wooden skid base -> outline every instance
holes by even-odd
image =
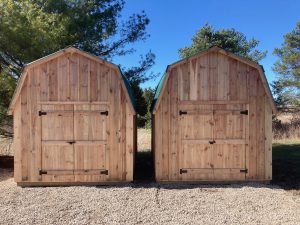
[[[206,180],[199,180],[197,181],[156,181],[157,183],[164,184],[244,184],[255,183],[266,184],[270,184],[271,180],[253,180],[231,181],[226,181],[218,180],[220,181],[214,180],[216,181]]]
[[[131,181],[109,181],[105,182],[17,182],[17,186],[24,187],[50,187],[69,186],[107,186],[111,185],[111,186],[131,184],[133,182]]]

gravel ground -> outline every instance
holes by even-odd
[[[276,186],[262,185],[230,185],[224,186],[184,185],[133,184],[129,185],[102,187],[69,187],[25,188],[18,188],[11,177],[12,172],[0,168],[0,224],[65,224],[183,224],[300,224],[300,194],[288,192]]]

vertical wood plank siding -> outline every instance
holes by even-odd
[[[120,73],[117,67],[110,66],[78,52],[66,52],[48,60],[43,60],[40,64],[30,67],[13,112],[14,118],[14,131],[15,135],[13,145],[15,152],[15,181],[20,185],[49,185],[53,182],[66,185],[75,183],[104,182],[127,182],[133,180],[133,173],[134,155],[136,151],[136,133],[135,124],[136,117]],[[108,175],[99,173],[99,171],[108,169]],[[39,111],[46,111],[47,115],[39,116]],[[39,174],[45,168],[49,170],[47,174]],[[73,141],[77,142],[72,145],[67,142]],[[106,117],[105,111],[109,111]]]
[[[272,128],[271,124],[272,112],[271,104],[257,69],[237,59],[216,51],[212,51],[170,66],[167,72],[167,78],[163,86],[164,87],[152,118],[153,139],[152,144],[154,153],[156,181],[208,181],[212,180],[221,181],[242,180],[267,181],[272,179]],[[248,115],[241,114],[240,111],[248,110]],[[215,140],[216,144],[209,144],[210,140]],[[187,114],[179,115],[180,110]],[[246,169],[248,172],[239,172]]]

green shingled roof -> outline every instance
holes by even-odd
[[[130,99],[135,111],[137,111],[136,102],[134,95],[133,90],[130,84],[128,79],[127,78],[122,72],[120,68],[121,67],[118,67],[121,75],[124,81],[125,85],[126,88],[129,95]]]
[[[166,71],[161,78],[158,85],[157,85],[154,97],[152,101],[151,107],[150,109],[151,113],[153,112],[155,105],[158,99],[162,89],[166,76]],[[168,67],[166,70],[167,72]]]

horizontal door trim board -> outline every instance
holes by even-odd
[[[246,140],[244,139],[214,139],[215,141],[214,145],[215,144],[246,144]]]
[[[182,139],[182,143],[185,144],[205,144],[209,145],[211,143],[208,143],[212,140],[210,139]]]
[[[179,115],[210,115],[208,114],[221,115],[230,114],[235,115],[239,115],[243,114],[242,112],[246,111],[242,109],[230,109],[226,110],[210,109],[201,109],[197,110],[179,110]],[[245,115],[247,115],[246,113]]]
[[[42,140],[42,146],[55,145],[64,145],[68,146],[71,144],[69,143],[73,141],[71,140]]]
[[[43,174],[42,175],[42,176],[53,175],[74,175],[74,173],[73,169],[67,170],[56,170],[44,168],[43,171],[47,173]]]
[[[74,175],[108,175],[108,173],[107,169],[75,169],[74,171]]]
[[[72,144],[77,145],[106,145],[107,143],[107,141],[105,140],[95,140],[91,141],[87,140],[75,140],[77,141],[69,140],[42,140],[42,144],[45,145],[68,145]],[[71,142],[73,143],[70,143]]]
[[[179,105],[196,105],[198,104],[202,105],[209,104],[207,105],[216,104],[229,104],[227,105],[234,104],[249,104],[249,101],[245,100],[237,100],[233,101],[229,100],[198,100],[181,100],[183,101],[179,101]]]
[[[74,110],[74,113],[82,113],[86,114],[95,113],[99,114],[105,111],[103,110]]]
[[[212,174],[216,174],[221,173],[219,174],[230,173],[239,173],[237,174],[243,173],[240,171],[246,169],[244,168],[182,168],[182,170],[187,170],[189,174],[190,173],[201,173]]]
[[[216,144],[246,144],[246,140],[244,139],[215,139],[213,144],[215,145]],[[209,145],[210,143],[208,142],[212,140],[210,139],[192,139],[182,139],[182,143],[185,144],[205,144]]]
[[[84,140],[80,141],[82,140],[75,140],[77,141],[73,144],[76,146],[81,145],[85,146],[86,145],[90,146],[91,145],[106,145],[107,143],[107,141],[105,140],[95,140],[91,141],[87,140],[83,141]]]
[[[213,114],[213,110],[211,109],[204,109],[200,110],[178,110],[181,111],[181,114],[180,113],[179,111],[180,116],[181,115],[184,115],[184,116],[189,115],[208,115]]]
[[[241,112],[241,111],[245,111],[242,109],[238,109],[236,110],[214,110],[214,115],[222,115],[227,114],[238,115],[242,115]]]
[[[51,105],[60,105],[77,104],[98,104],[96,105],[100,104],[107,105],[110,103],[107,101],[42,101],[38,102],[38,104]]]
[[[61,109],[63,110],[43,110],[39,112],[43,113],[47,113],[45,115],[49,113],[60,113],[69,114],[73,114],[74,111],[72,110],[65,110]]]
[[[48,169],[44,169],[41,171],[41,175],[107,175],[108,173],[109,172],[105,169],[78,169],[62,170]]]

